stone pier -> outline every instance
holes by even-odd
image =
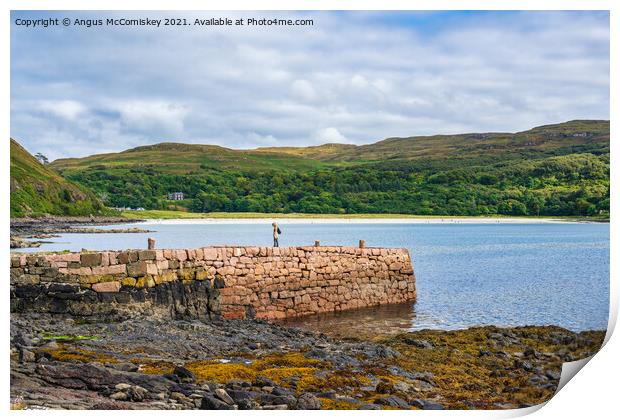
[[[407,249],[388,248],[326,246],[284,247],[280,248],[223,246],[188,249],[157,249],[47,254],[11,254],[11,310],[65,313],[77,316],[162,316],[178,318],[251,318],[276,319],[410,301],[416,299],[415,276]]]

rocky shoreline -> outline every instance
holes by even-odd
[[[202,321],[154,319],[127,319],[116,322],[79,319],[61,315],[13,313],[11,317],[11,408],[24,409],[505,409],[536,405],[551,398],[559,381],[562,363],[590,356],[598,350],[604,337],[604,331],[573,332],[557,327],[524,327],[510,328],[482,327],[456,331],[429,331],[410,332],[373,340],[329,337],[323,334],[254,320]]]
[[[25,248],[38,247],[47,241],[30,240],[31,238],[42,239],[47,239],[60,236],[58,234],[71,233],[148,233],[152,231],[138,228],[114,229],[88,228],[82,226],[123,224],[139,222],[143,220],[135,219],[129,219],[121,217],[80,217],[58,216],[50,216],[39,218],[13,218],[10,222],[10,246],[12,249],[17,248]]]

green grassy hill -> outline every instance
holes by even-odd
[[[14,140],[10,138],[10,217],[41,216],[45,214],[58,215],[70,215],[74,216],[94,214],[100,214],[104,211],[104,207],[94,194],[86,189],[66,180],[53,170],[43,165]]]
[[[275,153],[285,153],[330,162],[378,162],[388,160],[412,160],[423,159],[470,158],[509,159],[523,155],[534,156],[543,156],[563,151],[568,152],[575,148],[581,151],[590,147],[594,149],[608,148],[609,140],[609,121],[579,120],[559,124],[543,126],[519,133],[476,133],[453,135],[422,136],[403,138],[389,138],[372,144],[359,146],[330,144],[316,147],[298,148],[263,148],[257,150]]]
[[[335,144],[307,147],[260,148],[251,150],[235,150],[217,146],[165,143],[141,147],[117,153],[54,161],[52,166],[65,176],[106,196],[108,205],[165,209],[172,204],[165,199],[167,191],[184,191],[187,199],[181,205],[195,211],[261,212],[354,214],[359,213],[393,213],[435,215],[473,215],[496,214],[525,215],[605,215],[609,208],[609,121],[578,120],[538,127],[520,133],[481,133],[393,138],[362,146]]]
[[[211,145],[198,145],[166,142],[153,145],[139,147],[118,153],[101,154],[79,159],[73,158],[55,160],[51,166],[62,171],[74,171],[106,168],[122,170],[135,167],[154,166],[168,173],[175,174],[181,174],[213,168],[226,169],[270,170],[274,168],[286,170],[310,170],[328,166],[320,161],[278,152],[250,150],[237,150]]]

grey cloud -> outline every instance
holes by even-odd
[[[603,13],[572,12],[531,12],[462,16],[419,14],[413,22],[385,23],[381,13],[350,13],[308,12],[299,15],[316,19],[314,28],[191,28],[186,30],[125,28],[117,29],[67,30],[37,34],[12,27],[11,135],[23,142],[30,151],[47,153],[51,158],[84,155],[121,150],[143,144],[169,140],[247,148],[263,146],[308,145],[334,141],[366,143],[389,137],[479,131],[517,131],[537,125],[578,118],[609,118],[609,18]],[[428,17],[436,18],[432,28],[415,23]],[[225,16],[249,16],[249,12],[221,13]],[[268,17],[277,13],[261,12]]]

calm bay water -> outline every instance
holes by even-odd
[[[312,245],[316,239],[323,245],[357,245],[359,239],[365,239],[367,246],[404,247],[410,249],[417,281],[418,299],[416,303],[304,318],[291,323],[319,329],[345,330],[353,328],[381,330],[386,328],[414,330],[425,328],[450,329],[489,324],[505,326],[554,324],[574,330],[607,328],[609,297],[609,224],[362,224],[337,223],[323,224],[281,224],[282,233],[279,245]],[[229,244],[271,246],[271,223],[257,224],[230,223],[224,224],[183,223],[179,224],[143,223],[138,225],[116,225],[111,227],[139,227],[156,231],[146,234],[65,234],[32,251],[145,248],[147,236],[157,238],[157,248],[179,248]]]

